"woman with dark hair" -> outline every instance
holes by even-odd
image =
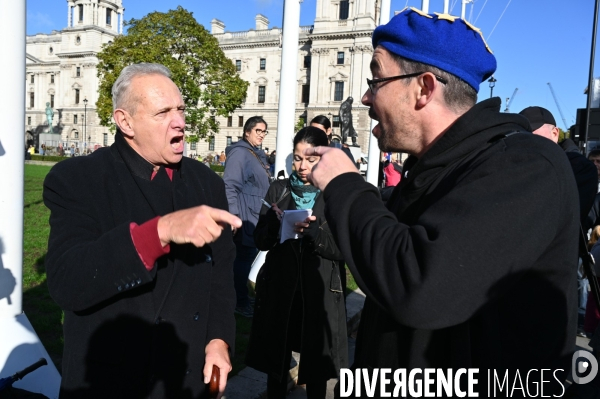
[[[258,251],[254,242],[253,234],[261,208],[263,199],[269,187],[270,179],[269,164],[264,153],[260,148],[261,144],[268,133],[266,120],[259,116],[249,117],[244,126],[244,134],[243,139],[225,149],[226,161],[223,179],[229,206],[229,212],[241,218],[244,225],[234,233],[234,242],[236,246],[236,258],[234,262],[234,284],[237,298],[235,312],[245,317],[252,317],[253,310],[248,293],[247,282],[250,269]]]
[[[326,116],[322,115],[316,115],[311,121],[309,125],[312,126],[316,127],[324,131],[328,137],[332,134],[331,123],[329,119]]]
[[[257,247],[261,250],[269,250],[256,282],[256,297],[255,310],[246,362],[250,366],[268,374],[268,399],[277,399],[286,397],[288,374],[292,350],[302,353],[297,383],[306,384],[308,399],[325,399],[327,379],[338,377],[340,368],[347,367],[347,344],[345,298],[345,271],[341,253],[336,245],[324,215],[324,201],[319,190],[308,182],[307,176],[319,161],[320,156],[304,156],[304,150],[310,147],[327,146],[327,138],[323,130],[308,126],[299,131],[294,138],[293,162],[294,170],[289,179],[277,180],[271,184],[265,199],[271,206],[263,205],[254,236]],[[299,238],[280,243],[279,233],[282,210],[312,209],[312,216],[294,226]]]

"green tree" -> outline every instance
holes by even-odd
[[[560,142],[567,138],[569,138],[569,132],[567,131],[565,131],[559,127],[558,126],[559,133],[558,142]]]
[[[304,118],[302,117],[300,117],[297,122],[295,126],[295,128],[294,132],[298,132],[300,130],[304,127],[306,123]]]
[[[112,118],[112,86],[125,66],[135,63],[146,62],[163,64],[171,70],[174,83],[180,88],[186,107],[186,128],[189,142],[195,142],[219,131],[219,124],[212,116],[227,116],[242,104],[249,84],[238,76],[233,62],[227,58],[218,45],[218,41],[201,25],[195,19],[191,13],[179,6],[176,10],[171,10],[167,13],[153,12],[138,20],[132,19],[125,23],[128,27],[127,35],[117,36],[112,43],[105,45],[99,54],[98,75],[100,81],[99,98],[96,104],[101,124],[115,128]]]

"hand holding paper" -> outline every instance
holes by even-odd
[[[280,244],[289,239],[298,239],[298,234],[296,231],[296,223],[305,222],[308,217],[312,216],[312,209],[307,209],[303,210],[284,210],[282,216],[280,232]]]

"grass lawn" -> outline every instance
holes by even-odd
[[[62,329],[63,313],[51,298],[48,292],[44,263],[47,247],[49,232],[49,210],[44,206],[42,198],[43,181],[51,166],[33,165],[27,164],[25,168],[24,227],[23,301],[23,308],[38,335],[60,372],[62,364],[63,336]],[[236,354],[232,360],[233,370],[231,375],[237,374],[244,367],[244,361],[252,320],[236,315],[237,326],[236,337]],[[356,288],[356,284],[347,268],[347,293]]]

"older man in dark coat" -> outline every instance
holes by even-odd
[[[61,398],[164,398],[196,398],[201,396],[214,364],[221,369],[220,391],[224,391],[235,335],[234,304],[232,268],[234,250],[230,226],[241,227],[241,220],[227,212],[227,201],[222,180],[202,164],[183,157],[185,117],[182,96],[170,77],[169,69],[157,64],[136,64],[125,68],[113,86],[114,118],[119,128],[112,146],[81,157],[59,163],[49,172],[44,185],[44,201],[51,211],[51,229],[46,264],[50,294],[64,311],[64,346]]]

